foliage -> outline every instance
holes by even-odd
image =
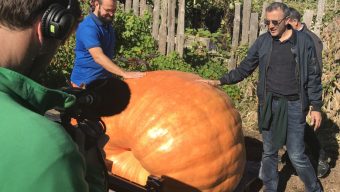
[[[198,64],[203,62],[194,61],[197,60],[202,60],[219,59],[224,60],[230,57],[229,53],[225,50],[230,50],[231,40],[231,36],[228,34],[223,34],[221,30],[216,31],[218,32],[212,33],[207,30],[201,28],[199,29],[186,29],[186,36],[190,38],[191,37],[197,38],[191,44],[185,51],[185,60],[189,63],[196,63],[197,66]],[[208,47],[199,40],[199,37],[205,38],[209,38],[209,43]]]
[[[177,70],[187,72],[194,72],[194,69],[187,63],[182,59],[181,59],[177,53],[174,52],[167,56],[165,56],[161,55],[155,58],[150,61],[150,70]]]
[[[332,121],[332,123],[329,121],[325,123],[330,124],[326,126],[331,128],[335,124],[340,125],[340,94],[339,89],[340,91],[340,85],[339,81],[340,77],[340,58],[339,60],[340,52],[340,47],[338,41],[340,37],[340,27],[339,25],[340,21],[340,17],[335,17],[332,22],[325,27],[322,34],[322,38],[326,47],[323,52],[323,73],[322,77],[323,87],[323,99],[324,103],[323,107],[323,111],[326,112],[328,118]]]
[[[287,5],[290,7],[292,7],[299,11],[302,15],[304,14],[305,10],[316,10],[317,8],[317,2],[316,0],[312,0],[306,1],[299,0],[295,1],[291,1],[287,2]]]
[[[140,17],[135,16],[132,12],[124,12],[120,9],[115,13],[115,18],[114,25],[116,30],[117,36],[116,34],[117,40],[117,55],[127,58],[140,58],[144,59],[146,55],[155,54],[156,50],[155,42],[151,34],[151,22],[152,18],[150,14],[147,13]]]
[[[333,19],[334,17],[335,19],[335,17],[340,15],[340,9],[336,9],[328,11],[327,11],[323,17],[323,22],[327,24],[331,23]]]
[[[235,53],[238,59],[238,61],[240,61],[244,59],[246,57],[249,45],[250,44],[245,44],[243,45],[242,45],[237,48]]]

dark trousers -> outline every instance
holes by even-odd
[[[305,153],[305,145],[304,140],[306,120],[305,121],[306,115],[301,109],[301,100],[295,101],[288,101],[288,123],[286,141],[286,145],[288,154],[291,161],[300,178],[303,182],[307,192],[318,192],[322,191],[315,173],[311,163],[309,159]],[[263,142],[263,151],[262,157],[261,168],[259,173],[259,177],[263,182],[266,192],[272,192],[277,191],[278,183],[278,150],[274,148],[272,139],[273,135],[272,133],[273,127],[271,126],[269,130],[263,130],[262,134]],[[272,100],[272,114],[274,117],[280,103],[276,100]]]

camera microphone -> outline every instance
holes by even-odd
[[[81,88],[73,87],[64,88],[63,91],[70,94],[74,95],[76,98],[76,103],[68,112],[70,116],[75,117],[81,117],[85,119],[92,118],[96,118],[106,116],[111,116],[117,114],[121,112],[125,109],[129,102],[131,95],[130,90],[127,84],[123,81],[119,79],[115,78],[111,78],[107,79],[101,79],[94,81],[87,85],[85,89]]]

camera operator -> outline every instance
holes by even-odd
[[[104,174],[105,170],[100,162],[100,158],[97,154],[97,146],[88,149],[84,148],[84,136],[80,130],[75,130],[75,143],[62,126],[47,119],[43,115],[47,110],[55,107],[68,108],[75,104],[75,97],[57,90],[48,89],[33,81],[41,71],[51,60],[60,44],[65,41],[78,23],[81,13],[79,2],[74,0],[0,0],[0,7],[0,122],[0,152],[1,156],[0,167],[0,191],[31,191],[58,192],[62,191],[69,192],[106,191]],[[103,147],[108,138],[104,136],[98,140],[99,147]]]

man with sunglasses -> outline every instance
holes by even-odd
[[[214,86],[234,84],[249,76],[259,67],[259,78],[257,92],[259,107],[259,127],[263,140],[263,150],[261,166],[259,176],[263,183],[266,192],[278,191],[278,150],[284,145],[286,145],[289,157],[300,178],[303,182],[307,191],[319,192],[322,191],[319,181],[309,160],[305,153],[304,136],[304,129],[309,108],[311,106],[311,121],[315,129],[319,128],[321,122],[322,90],[320,69],[316,57],[315,47],[312,40],[307,34],[290,29],[288,26],[289,9],[287,5],[279,2],[275,2],[266,7],[266,18],[264,22],[267,25],[268,33],[262,34],[250,48],[246,57],[237,68],[227,73],[218,80],[199,80]]]
[[[317,176],[319,177],[323,177],[328,173],[329,169],[329,165],[327,161],[327,157],[325,152],[321,144],[312,128],[307,124],[306,123],[305,134],[305,141],[312,155],[313,160],[317,162]],[[289,25],[295,30],[297,30],[305,33],[309,35],[313,40],[316,50],[316,56],[320,67],[320,71],[322,74],[322,55],[323,45],[321,40],[318,36],[308,29],[306,25],[305,24],[301,22],[301,14],[295,9],[290,7]]]
[[[117,4],[116,0],[91,0],[91,7],[93,11],[80,23],[76,33],[75,61],[71,76],[72,83],[76,86],[87,85],[93,81],[99,79],[111,78],[113,74],[126,78],[138,78],[143,77],[146,73],[138,72],[129,72],[122,69],[112,61],[116,42],[115,32],[112,24]]]

